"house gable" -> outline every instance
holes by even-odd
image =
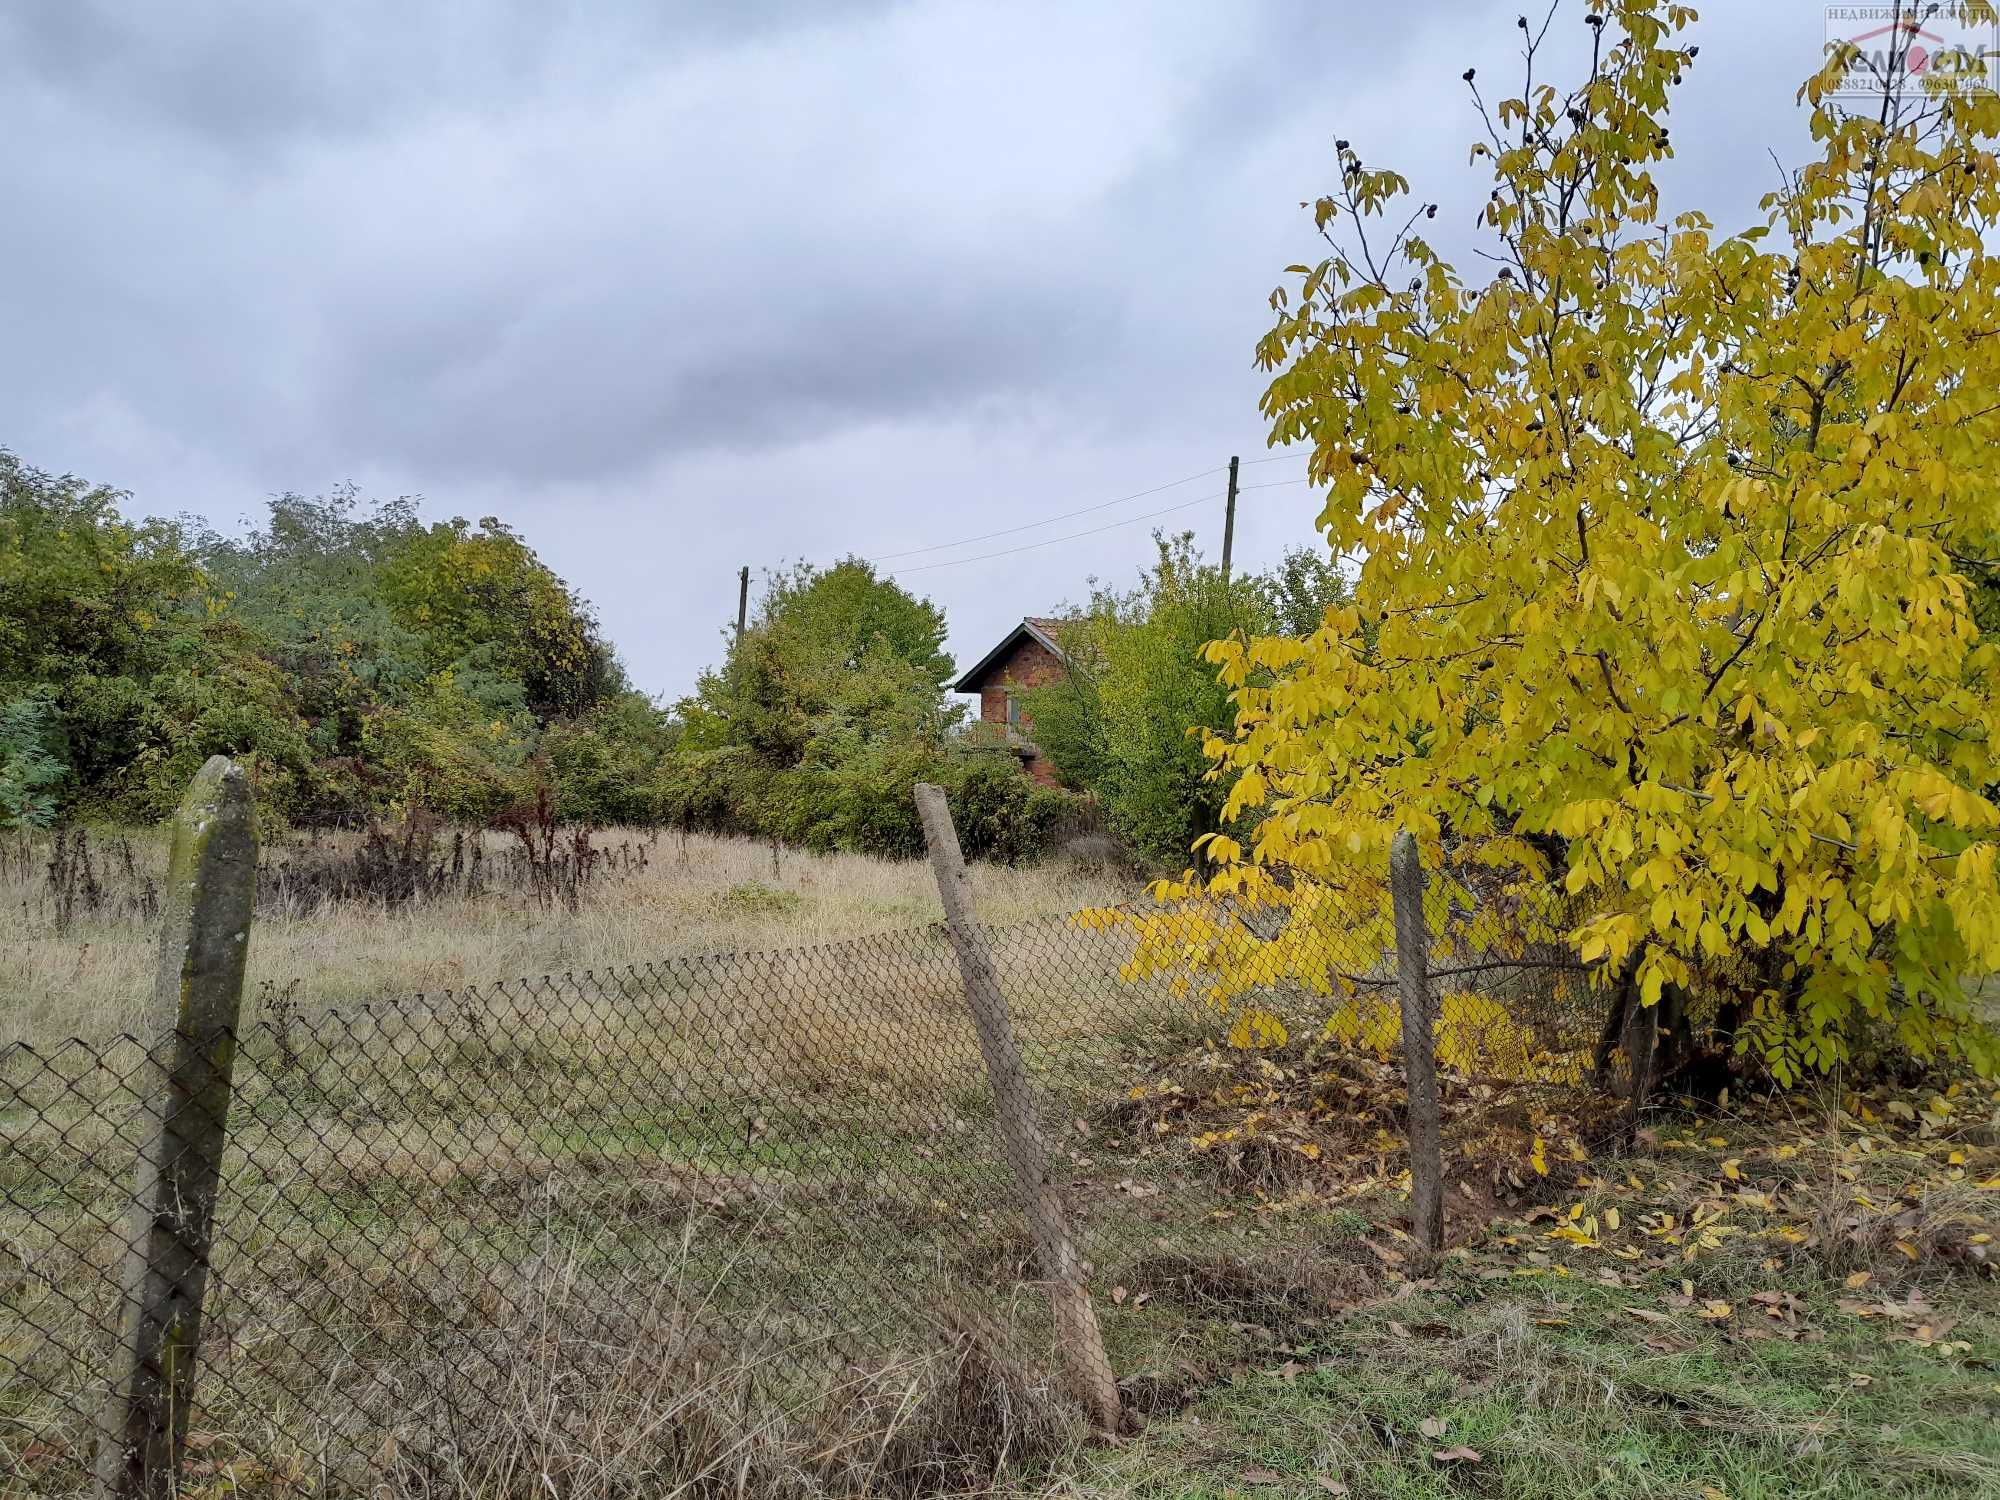
[[[1023,686],[1037,685],[1022,673],[1033,670],[1040,681],[1045,681],[1065,669],[1065,659],[1055,637],[1059,622],[1041,617],[1027,617],[953,686],[955,691],[965,693],[983,693],[987,687],[1011,680]]]
[[[1067,663],[1055,637],[1060,622],[1040,617],[1027,617],[954,685],[955,691],[980,695],[979,719],[1021,756],[1025,770],[1038,781],[1052,785],[1058,782],[1051,765],[1032,742],[1032,722],[1020,714],[1013,700],[1013,691],[1059,680],[1067,674]]]

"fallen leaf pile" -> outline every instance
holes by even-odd
[[[1152,1063],[1092,1125],[1141,1157],[1201,1163],[1232,1190],[1259,1193],[1272,1204],[1297,1193],[1293,1206],[1323,1207],[1381,1191],[1407,1191],[1406,1099],[1400,1066],[1361,1052],[1256,1053],[1212,1047],[1169,1065]],[[1446,1075],[1442,1082],[1445,1150],[1459,1200],[1485,1208],[1528,1204],[1573,1183],[1592,1156],[1588,1144],[1616,1133],[1615,1105],[1582,1085],[1508,1084]]]

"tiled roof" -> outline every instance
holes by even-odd
[[[1024,635],[1034,638],[1061,659],[1062,653],[1056,633],[1066,622],[1050,617],[1024,617],[1021,624],[1015,628],[973,668],[962,676],[954,686],[954,692],[976,692],[989,673],[1000,664]]]

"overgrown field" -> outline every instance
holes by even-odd
[[[951,951],[934,928],[839,943],[605,970],[399,1002],[273,1010],[241,1045],[193,1446],[197,1493],[452,1493],[635,1496],[756,1473],[759,1492],[931,1493],[1049,1462],[1078,1439],[1025,1222],[1013,1195]],[[106,1365],[132,1125],[149,1062],[137,1041],[13,1048],[4,1058],[6,1320],[0,1334],[0,1450],[19,1490],[80,1494]],[[1139,1121],[1118,1109],[1155,1044],[1190,1042],[1200,1020],[1160,994],[1116,985],[1117,946],[1059,920],[997,933],[1078,1225],[1106,1277],[1166,1277],[1201,1245],[1217,1256],[1243,1238],[1228,1185],[1204,1175],[1182,1184]],[[1152,1228],[1169,1202],[1185,1234]],[[1149,1360],[1121,1336],[1120,1362]]]
[[[1254,1055],[1224,1047],[1222,1020],[1163,988],[1119,982],[1124,939],[1045,916],[992,933],[1132,1430],[1097,1442],[1079,1421],[1004,1161],[952,954],[934,929],[924,869],[802,858],[753,846],[664,837],[613,877],[600,867],[573,902],[559,881],[277,908],[259,934],[323,956],[310,984],[270,991],[242,1046],[188,1489],[197,1496],[303,1493],[609,1500],[668,1494],[1286,1496],[1952,1496],[2000,1492],[2000,1294],[1991,1271],[2000,1209],[2000,1097],[1945,1080],[1731,1102],[1701,1117],[1664,1113],[1627,1140],[1608,1109],[1573,1084],[1446,1080],[1451,1251],[1426,1274],[1410,1260],[1398,1073],[1375,1056],[1310,1040]],[[79,1494],[104,1372],[142,1045],[63,1045],[44,1030],[0,1070],[0,1489],[11,1496]],[[1116,879],[1060,870],[976,872],[988,913],[1013,920],[1117,893]],[[93,922],[104,973],[145,974],[151,931],[106,898],[35,941],[72,943]],[[567,932],[575,959],[511,963]],[[55,923],[29,892],[23,923]]]
[[[940,919],[929,866],[850,855],[816,855],[745,840],[626,829],[589,834],[580,864],[575,832],[535,833],[532,851],[520,836],[404,828],[375,848],[359,833],[278,841],[266,847],[250,959],[249,992],[259,1007],[282,995],[319,1005],[457,988],[469,982],[644,961],[672,955],[781,947],[904,928]],[[51,837],[8,835],[0,851],[0,1041],[114,1031],[138,1024],[151,983],[164,841],[154,830],[89,830],[59,858]],[[973,865],[973,886],[985,920],[1008,924],[1130,895],[1130,884],[1114,873],[1055,862],[1031,868]]]

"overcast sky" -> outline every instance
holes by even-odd
[[[1475,124],[1459,74],[1476,64],[1482,86],[1518,78],[1516,8],[1458,0],[1118,0],[615,0],[467,2],[0,0],[0,345],[0,442],[30,463],[127,488],[135,513],[194,512],[232,528],[273,493],[354,482],[377,495],[421,494],[427,515],[505,518],[593,602],[640,687],[673,697],[718,653],[740,566],[900,553],[1021,525],[1266,453],[1251,355],[1285,264],[1316,256],[1304,201],[1328,187],[1336,135],[1444,203],[1433,240],[1457,253],[1485,190],[1465,157]],[[1699,66],[1674,107],[1669,208],[1698,203],[1729,227],[1806,145],[1792,94],[1820,57],[1826,7],[1797,0],[1707,0]],[[1213,556],[1220,541],[1219,475],[1050,526],[894,560],[900,578],[947,609],[954,653],[969,666],[1019,617],[1083,597],[1090,576],[1128,580],[1147,556],[1151,526],[1194,527]],[[1237,552],[1251,567],[1313,537],[1301,456],[1246,469]],[[964,566],[914,568],[1067,536],[1186,501],[1203,502],[1167,516]],[[1581,6],[1569,0],[1554,33],[1582,37]]]

